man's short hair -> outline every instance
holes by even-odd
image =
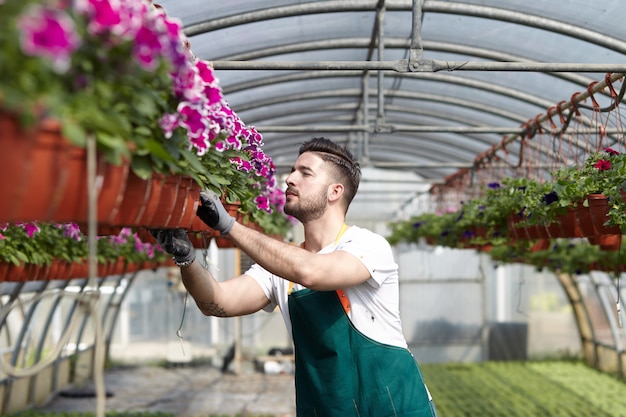
[[[361,175],[360,164],[354,160],[352,153],[344,146],[338,144],[327,138],[321,137],[317,137],[306,142],[299,148],[299,155],[308,152],[314,152],[324,160],[333,164],[337,178],[344,186],[345,192],[346,209],[350,204],[356,194],[360,183]]]

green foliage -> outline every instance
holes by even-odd
[[[420,215],[414,216],[407,220],[395,222],[391,224],[391,233],[387,238],[391,244],[396,244],[402,242],[411,243],[415,243],[419,242],[420,238],[425,238],[427,242],[444,246],[454,246],[458,242],[464,231],[458,225],[460,213],[454,212],[446,212],[444,213],[424,213]]]
[[[494,245],[488,253],[491,259],[498,264],[521,263],[535,266],[537,270],[546,270],[556,273],[581,274],[587,273],[593,270],[599,270],[609,272],[617,272],[623,270],[626,263],[626,254],[619,251],[604,251],[597,245],[590,244],[584,239],[555,239],[550,241],[546,248],[540,249],[537,241],[525,240],[518,240],[504,244]]]
[[[265,234],[275,236],[279,236],[283,238],[287,235],[288,231],[292,229],[293,225],[289,218],[278,208],[275,206],[270,214],[264,210],[254,210],[251,214],[250,218],[260,227]]]
[[[554,417],[561,416],[592,417],[626,417],[626,398],[623,394],[626,387],[623,382],[587,366],[579,361],[543,361],[541,362],[489,362],[465,364],[458,363],[442,364],[422,364],[421,368],[427,385],[433,397],[438,415],[449,417],[479,416],[484,417],[522,417],[531,416]]]
[[[45,239],[32,238],[29,234],[29,229],[20,225],[8,225],[0,230],[0,261],[11,263],[15,265],[24,264],[29,264],[42,265],[51,263],[53,256],[46,251],[47,243]],[[30,233],[36,233],[32,236],[38,236],[38,232],[33,232],[32,229]]]
[[[34,264],[39,265],[50,264],[55,259],[72,263],[76,262],[80,263],[86,261],[89,253],[88,246],[88,239],[75,224],[21,223],[19,224],[6,224],[0,228],[0,261],[15,264]],[[125,227],[118,235],[97,237],[97,257],[98,263],[106,263],[114,261],[122,257],[128,263],[139,263],[149,261],[158,262],[167,260],[171,257],[154,245],[141,241],[136,233]]]
[[[623,193],[626,189],[626,154],[619,153],[610,148],[606,148],[601,152],[597,152],[589,156],[581,167],[575,166],[564,167],[554,172],[553,177],[554,188],[559,196],[559,204],[564,207],[577,204],[588,206],[587,196],[591,194],[602,194],[609,198],[610,210],[606,226],[619,226],[623,232],[626,231],[626,203],[623,197]]]

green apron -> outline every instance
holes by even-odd
[[[289,306],[295,350],[295,376],[297,417],[432,417],[436,415],[423,381],[422,375],[414,358],[408,349],[382,344],[371,339],[356,330],[345,313],[336,292],[332,291],[321,292],[305,289],[289,294]]]

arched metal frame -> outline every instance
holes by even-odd
[[[198,0],[183,2],[165,0],[158,2],[170,16],[181,20],[195,56],[212,62],[226,98],[245,123],[254,126],[263,134],[266,152],[272,157],[281,173],[288,172],[302,142],[316,135],[327,135],[348,145],[364,166],[377,168],[371,172],[379,179],[393,169],[436,184],[463,167],[471,167],[475,156],[501,142],[504,135],[518,136],[524,132],[524,123],[576,92],[585,90],[591,82],[603,80],[605,73],[625,73],[626,33],[619,17],[621,8],[618,0],[603,0],[592,5],[582,0],[561,2],[498,0],[435,1],[424,0],[240,1],[236,3]],[[357,195],[349,212],[355,219],[392,218],[407,201],[428,189],[423,184],[402,187],[406,198],[386,206],[385,212],[372,212],[365,186]],[[611,101],[607,93],[594,94],[601,103]]]
[[[50,350],[62,339],[61,334],[54,334],[54,320],[61,333],[67,331],[73,319],[79,318],[80,324],[69,337],[61,355],[53,360],[45,369],[30,377],[13,377],[0,372],[0,415],[12,410],[43,403],[51,394],[90,377],[94,373],[93,360],[95,348],[93,323],[89,314],[81,308],[79,299],[67,294],[78,294],[95,288],[88,288],[89,278],[67,280],[4,282],[0,285],[0,304],[3,312],[0,330],[4,360],[13,367],[29,368],[48,358]],[[108,352],[121,305],[138,272],[96,278],[99,296],[96,306],[103,329],[105,347]],[[50,392],[40,388],[40,384],[50,388]]]

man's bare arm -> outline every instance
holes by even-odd
[[[230,317],[250,314],[258,311],[270,303],[261,287],[251,276],[241,275],[219,283],[196,259],[190,266],[181,268],[183,283],[196,303],[201,312],[207,316]]]
[[[239,224],[235,223],[230,231],[229,235],[245,253],[261,266],[276,275],[297,283],[314,290],[335,290],[361,284],[370,278],[370,273],[361,261],[351,254],[344,251],[338,251],[326,254],[319,254],[307,251],[297,246],[282,242]]]

